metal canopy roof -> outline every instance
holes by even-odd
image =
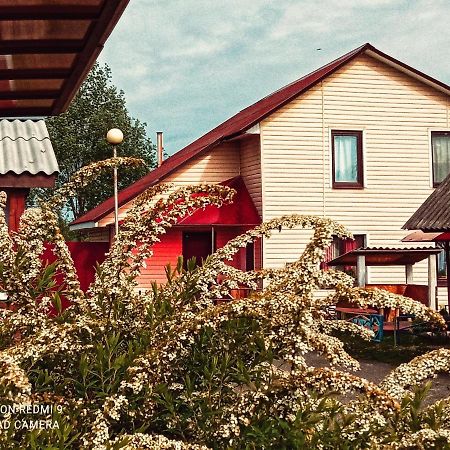
[[[188,215],[178,221],[178,225],[209,225],[224,225],[255,226],[260,224],[261,220],[251,197],[241,176],[238,176],[220,183],[221,185],[230,187],[236,190],[232,203],[226,204],[219,208],[214,205],[210,205],[205,208],[198,208],[192,215]]]
[[[450,173],[430,195],[403,226],[402,229],[418,229],[431,232],[433,231],[438,232],[450,231]]]
[[[66,109],[102,49],[105,42],[130,0],[0,0],[0,117],[46,116],[59,114]]]
[[[332,266],[344,265],[347,266],[357,266],[357,256],[365,256],[365,266],[407,265],[414,264],[425,259],[431,255],[440,253],[442,249],[434,248],[392,248],[370,247],[363,247],[344,254],[327,263],[327,265]]]

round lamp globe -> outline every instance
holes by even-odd
[[[107,142],[113,145],[117,145],[123,142],[123,134],[121,130],[117,128],[114,128],[109,130],[106,136]]]

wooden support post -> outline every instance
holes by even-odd
[[[8,192],[9,215],[8,222],[10,231],[17,231],[19,228],[20,219],[25,209],[25,204],[29,189],[13,189]]]
[[[413,264],[407,264],[405,268],[406,270],[406,284],[413,284]]]
[[[366,270],[365,259],[365,255],[358,255],[357,258],[357,286],[360,287],[365,287],[366,283]]]
[[[449,241],[445,241],[445,261],[446,265],[447,285],[447,289],[448,307],[448,311],[450,314],[450,245]]]
[[[437,281],[437,274],[436,255],[435,254],[428,256],[428,306],[436,311],[438,309],[436,293]]]

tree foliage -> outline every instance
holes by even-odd
[[[155,150],[150,139],[146,136],[145,123],[131,117],[126,107],[124,92],[111,83],[111,70],[106,64],[102,66],[96,63],[78,92],[67,111],[59,116],[50,118],[46,121],[49,133],[60,168],[60,172],[56,187],[64,185],[74,173],[86,165],[112,156],[112,146],[105,141],[106,132],[111,128],[118,128],[123,131],[124,141],[118,148],[118,156],[131,156],[143,159],[148,167],[121,169],[119,173],[119,189],[123,189],[144,175],[155,163]],[[77,218],[106,199],[113,195],[112,173],[105,173],[88,187],[78,189],[75,196],[69,199],[64,211],[68,219]],[[43,194],[48,197],[52,192],[47,191]]]

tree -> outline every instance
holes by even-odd
[[[118,156],[131,156],[143,159],[148,167],[119,169],[119,189],[123,189],[144,175],[155,163],[155,149],[150,139],[146,136],[145,123],[131,117],[127,109],[124,93],[111,83],[111,70],[106,64],[102,66],[96,63],[86,79],[66,112],[58,116],[47,119],[46,123],[59,165],[60,171],[56,184],[56,188],[65,184],[75,172],[87,164],[112,157],[112,147],[104,139],[109,128],[120,128],[124,135],[124,141],[118,148]],[[78,190],[76,197],[70,198],[64,210],[65,219],[72,220],[79,217],[108,198],[113,195],[112,174],[105,174],[88,187]],[[46,191],[43,196],[49,197],[53,191]]]

